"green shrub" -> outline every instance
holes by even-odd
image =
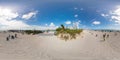
[[[65,28],[64,25],[61,25],[61,27],[57,28],[55,34],[55,35],[64,34],[69,34],[70,36],[71,37],[65,36],[66,37],[61,36],[62,39],[66,39],[65,40],[70,38],[71,39],[75,39],[77,34],[79,34],[84,30],[80,29],[73,29]]]
[[[25,30],[25,33],[28,34],[34,34],[32,35],[38,34],[43,32],[39,30]]]

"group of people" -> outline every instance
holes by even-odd
[[[104,41],[106,40],[104,39],[109,37],[109,34],[105,34],[107,33],[103,34],[103,37]]]
[[[6,37],[6,40],[9,41],[10,39],[14,39],[17,38],[17,34],[13,34],[15,35],[10,35]]]
[[[107,38],[109,38],[109,34],[105,33],[104,32],[103,37],[104,42],[106,39]],[[97,37],[99,35],[96,34],[95,36]],[[90,32],[92,36],[94,34]],[[117,35],[116,33],[115,35]]]

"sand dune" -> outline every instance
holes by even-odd
[[[23,35],[19,33],[17,33],[19,37],[13,40],[7,41],[6,40],[6,36],[8,36],[10,34],[15,34],[13,33],[0,33],[0,60],[120,60],[120,42],[120,33],[118,32],[104,32],[88,30],[84,30],[75,40],[71,40],[67,41],[61,40],[52,34],[50,33],[35,35]],[[106,34],[104,33],[109,34],[109,37],[104,40],[106,41],[103,41],[103,34]],[[97,33],[97,37],[96,35]]]

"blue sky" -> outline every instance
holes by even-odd
[[[120,29],[119,27],[120,25],[120,1],[118,0],[84,0],[30,0],[32,1],[24,0],[19,0],[21,1],[13,0],[0,0],[0,12],[5,12],[1,14],[0,15],[0,29],[55,29],[61,25],[62,24],[63,24],[67,27],[71,28],[76,27],[76,28],[93,29]]]

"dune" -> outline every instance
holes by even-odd
[[[6,36],[8,36],[10,34],[15,34],[13,33],[8,33],[10,32],[4,33],[0,33],[0,60],[120,60],[120,42],[120,33],[118,32],[105,32],[90,30],[85,30],[79,35],[78,35],[76,39],[72,40],[70,40],[66,41],[62,40],[56,36],[53,35],[53,33],[49,33],[34,35],[29,35],[25,34],[23,35],[19,33],[16,34],[18,34],[18,38],[7,41],[6,40]],[[106,37],[104,41],[103,37],[103,33],[104,35],[105,33],[109,35],[109,37]]]

